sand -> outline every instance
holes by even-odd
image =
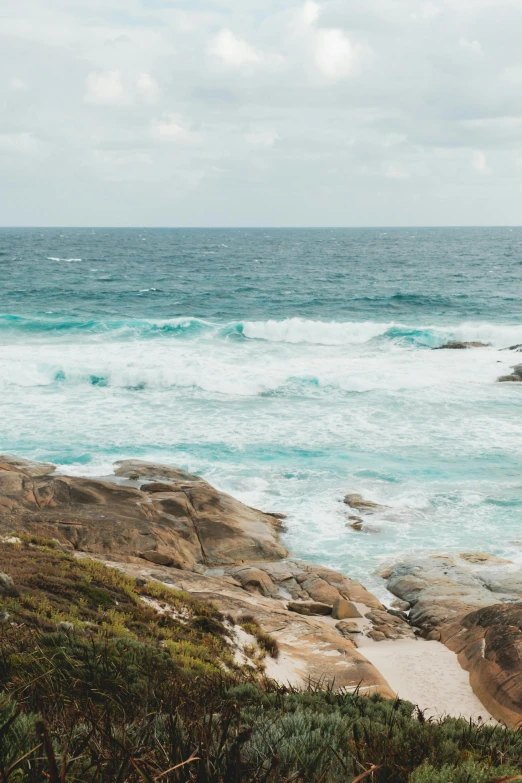
[[[494,722],[490,715],[473,692],[469,683],[468,673],[461,668],[456,655],[441,643],[410,639],[377,643],[365,639],[361,640],[360,651],[367,659],[373,663],[399,697],[417,704],[427,717],[437,717],[450,716]]]

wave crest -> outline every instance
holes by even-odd
[[[25,339],[29,336],[41,338],[74,336],[83,340],[146,340],[159,338],[237,340],[242,339],[275,343],[323,345],[362,345],[366,343],[384,344],[391,343],[405,347],[436,348],[450,341],[480,341],[501,349],[522,342],[522,325],[470,322],[454,325],[411,325],[393,322],[355,321],[318,321],[295,317],[279,320],[229,322],[224,324],[193,317],[178,317],[167,319],[83,319],[56,315],[28,316],[6,314],[0,316],[0,333],[8,337]]]

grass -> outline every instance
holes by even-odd
[[[234,666],[230,627],[214,605],[157,583],[141,584],[96,561],[77,560],[41,539],[0,546],[0,569],[13,577],[17,594],[0,597],[1,610],[10,615],[0,625],[0,783],[134,783],[156,781],[173,783],[350,783],[359,779],[380,783],[487,783],[519,775],[522,769],[522,733],[450,718],[440,721],[427,720],[411,703],[310,688],[302,692],[276,685],[251,668]],[[262,648],[263,632],[253,618],[245,615],[240,622]],[[266,653],[277,653],[268,639]]]

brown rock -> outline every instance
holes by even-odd
[[[512,561],[493,555],[485,553],[461,553],[460,557],[468,562],[478,564],[486,563],[499,564],[510,564]]]
[[[514,374],[512,374],[508,375],[500,376],[497,380],[497,382],[501,383],[506,382],[522,382],[522,378],[518,375]]]
[[[287,608],[289,611],[308,616],[315,615],[326,616],[332,614],[332,607],[328,605],[315,602],[291,602],[287,604]]]
[[[494,605],[470,614],[461,620],[442,629],[442,640],[449,648],[458,653],[460,663],[470,674],[470,682],[474,691],[493,717],[512,728],[520,729],[522,725],[522,670],[521,661],[522,639],[522,603],[516,604]]]
[[[345,504],[361,512],[371,513],[386,507],[377,503],[363,499],[361,495],[352,493],[345,496],[344,501]]]
[[[353,603],[350,602],[343,598],[339,598],[333,603],[332,616],[338,620],[344,620],[350,618],[360,618],[361,614],[360,613]]]
[[[154,482],[141,485],[140,490],[149,494],[160,493],[170,493],[176,491],[176,485],[159,482]]]
[[[44,476],[54,472],[57,469],[55,465],[48,463],[42,463],[22,458],[5,455],[0,455],[0,468],[7,469],[11,468],[22,472],[26,475],[34,478]]]
[[[387,638],[383,632],[376,630],[372,630],[367,635],[376,642],[383,641]]]
[[[302,590],[306,591],[313,601],[324,603],[332,606],[339,597],[339,591],[320,576],[314,573],[305,573],[297,577],[297,581],[300,585]]]
[[[264,571],[256,567],[248,566],[250,567],[237,568],[233,569],[229,572],[241,585],[246,591],[274,598],[277,598],[279,594],[277,588],[268,574]]]
[[[163,566],[173,566],[175,562],[174,558],[167,554],[152,550],[148,550],[141,553],[140,557],[141,557],[150,562]]]
[[[54,466],[23,463],[20,468],[16,459],[4,457],[0,474],[0,534],[21,531],[29,532],[68,543],[76,549],[124,560],[151,551],[159,551],[190,570],[197,563],[213,566],[279,559],[286,556],[288,551],[279,543],[274,518],[253,510],[199,478],[175,468],[136,461],[121,463],[117,470],[120,474],[168,478],[173,484],[162,483],[161,490],[154,481],[151,494],[132,487],[110,482],[64,476],[48,475]]]
[[[356,634],[361,634],[362,632],[357,623],[344,620],[337,623],[334,627],[344,636]]]
[[[204,480],[201,477],[176,467],[157,463],[131,459],[119,461],[115,463],[115,475],[121,477],[137,480],[144,479],[156,482],[160,482],[166,479],[178,482],[199,482]]]
[[[489,347],[488,344],[476,341],[458,342],[449,342],[446,344],[438,347],[432,350],[455,349],[463,349],[476,348]]]

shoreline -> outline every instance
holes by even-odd
[[[474,694],[468,673],[459,663],[459,658],[441,642],[416,638],[403,613],[387,610],[378,599],[350,577],[313,563],[295,560],[279,541],[280,521],[215,489],[200,477],[171,466],[132,460],[116,463],[114,476],[84,479],[55,472],[54,466],[3,456],[0,460],[0,510],[7,508],[0,534],[36,531],[67,546],[73,555],[98,559],[136,578],[154,579],[217,603],[224,615],[238,617],[252,612],[265,632],[275,637],[281,649],[281,660],[268,662],[267,673],[284,684],[311,681],[342,689],[378,692],[391,699],[394,695],[417,704],[427,715],[490,719],[492,715]],[[359,504],[373,505],[357,496]],[[488,558],[498,568],[498,559]]]

